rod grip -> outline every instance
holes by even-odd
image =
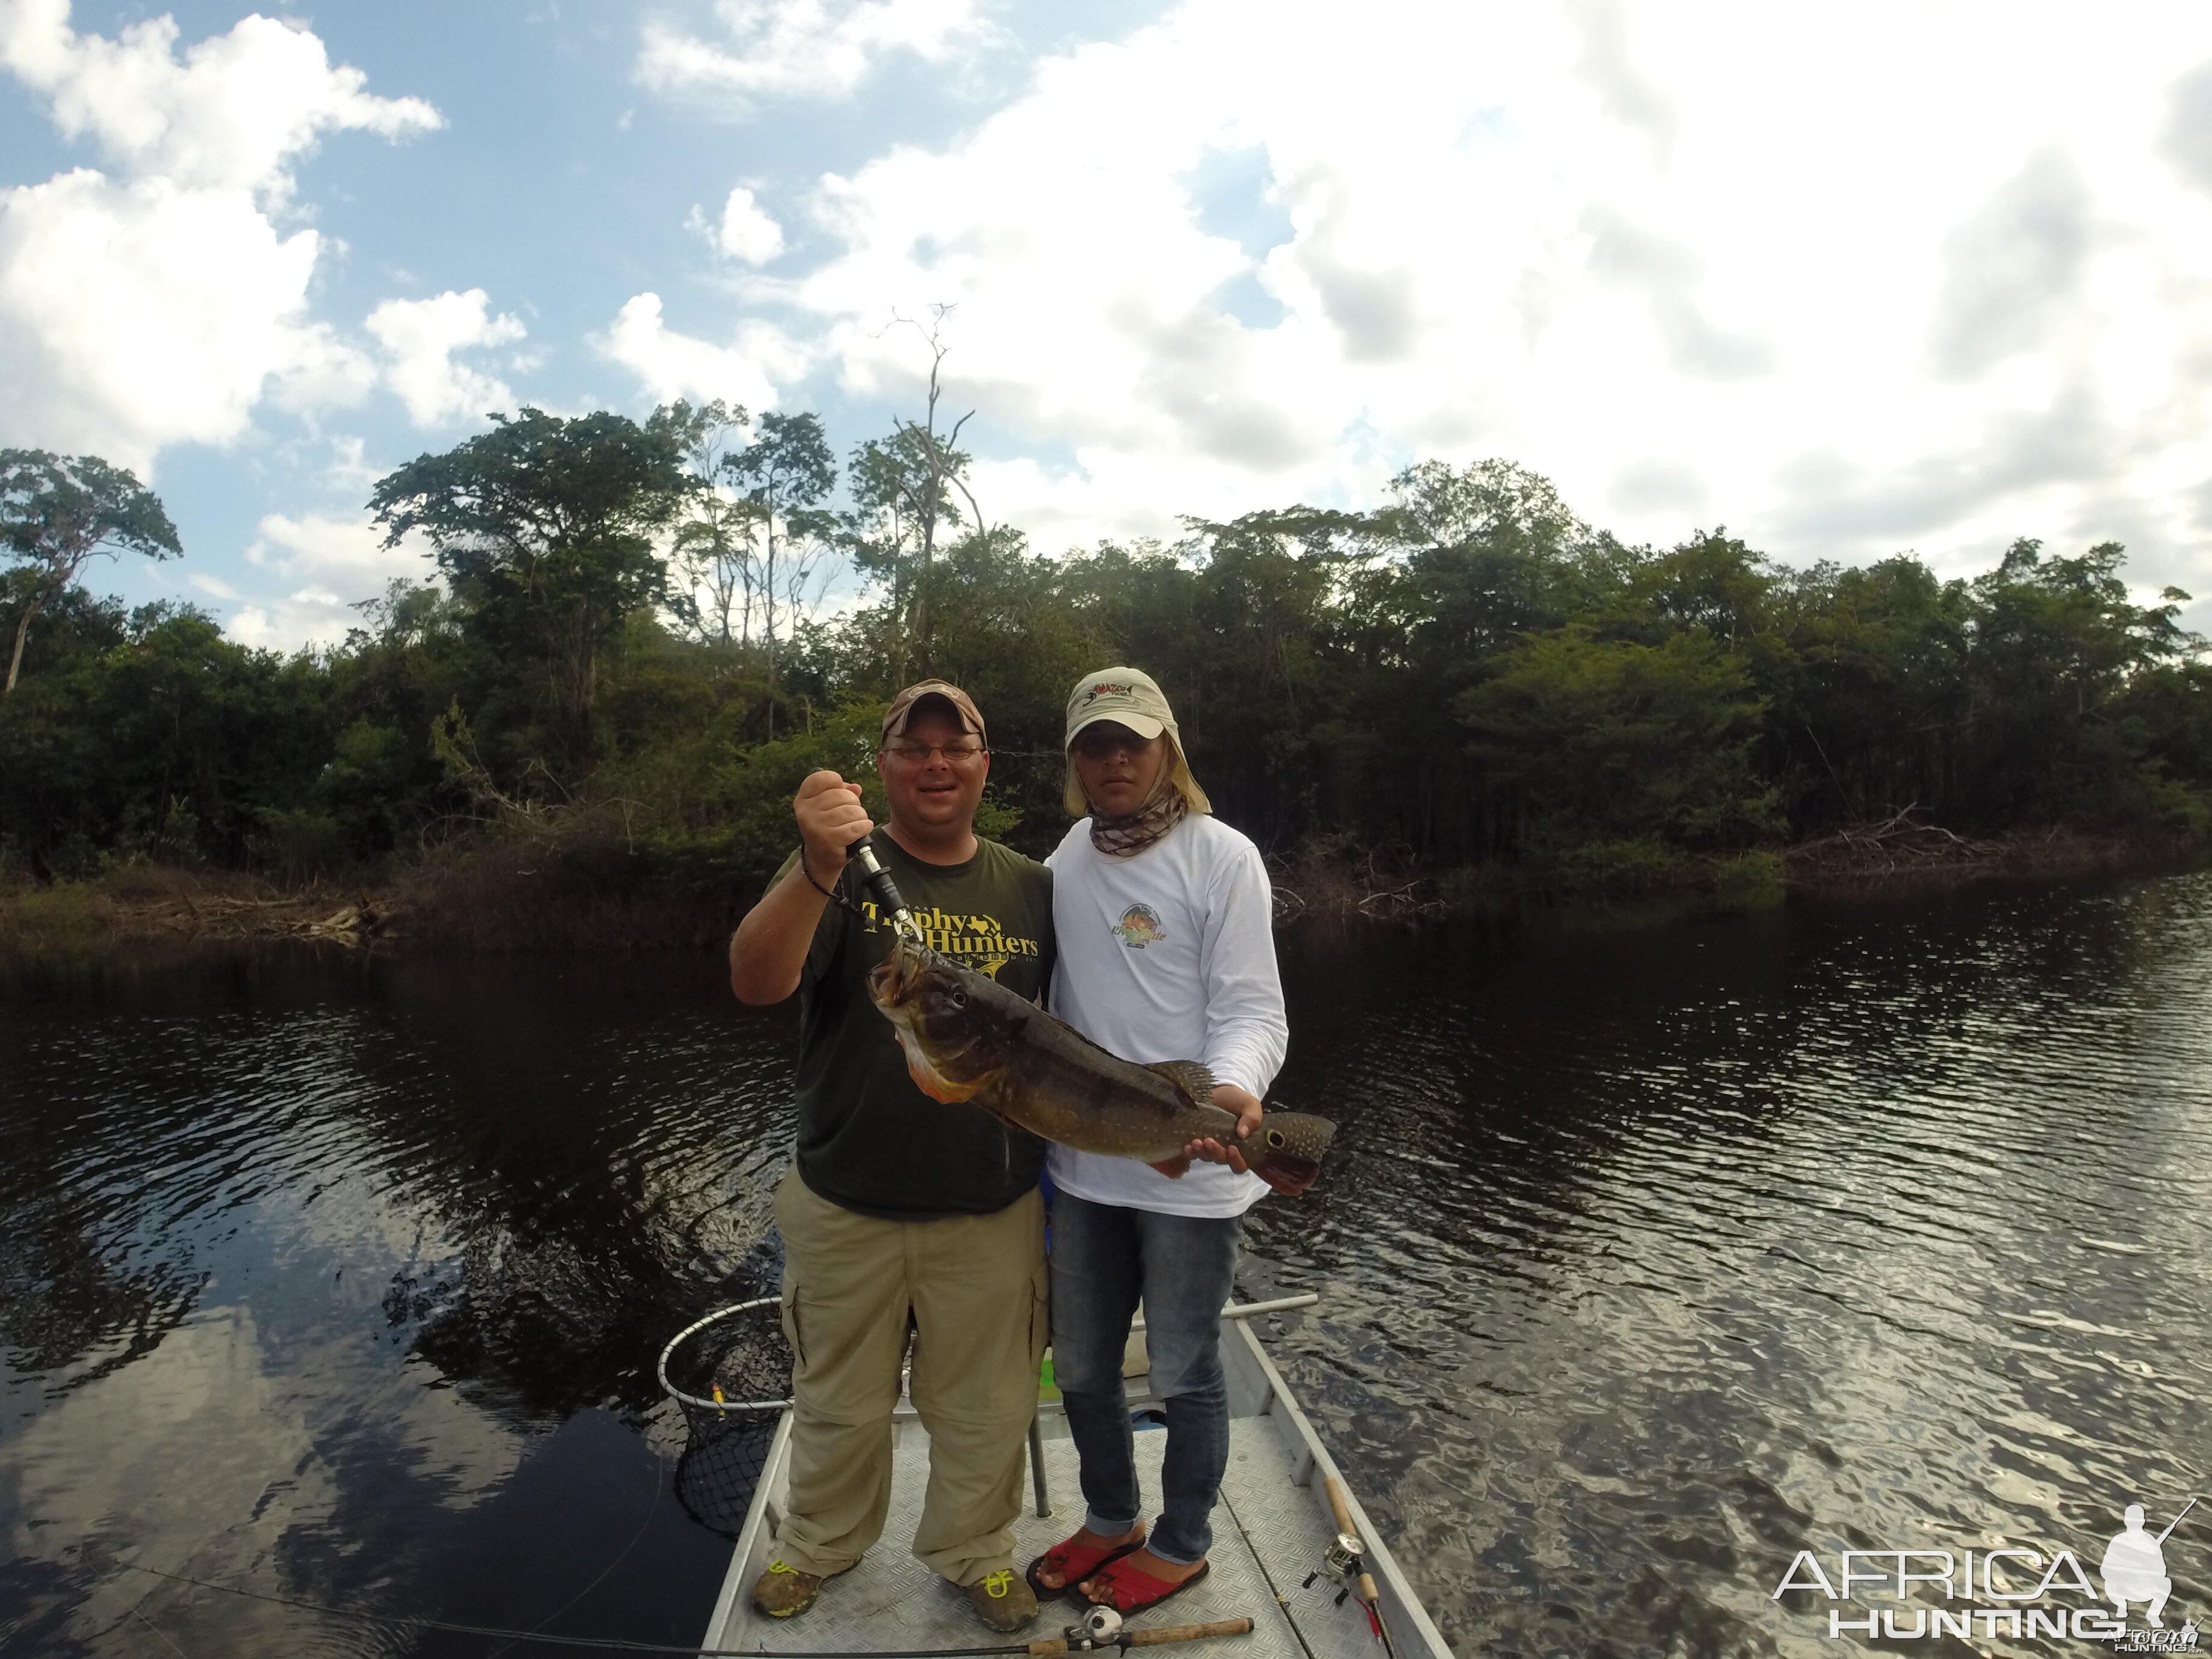
[[[1325,1491],[1338,1529],[1340,1533],[1358,1537],[1358,1532],[1351,1515],[1347,1493],[1340,1477],[1331,1474],[1325,1480]]]
[[[1207,1623],[1157,1628],[1127,1633],[1126,1645],[1131,1647],[1148,1646],[1206,1639],[1209,1638],[1250,1633],[1255,1626],[1250,1618],[1237,1618]]]
[[[887,915],[896,916],[906,911],[907,907],[889,871],[877,860],[867,836],[864,836],[854,842],[847,849],[847,858],[857,860],[861,866],[865,885],[872,892]]]

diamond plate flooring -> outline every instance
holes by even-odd
[[[1293,1485],[1291,1459],[1272,1419],[1234,1419],[1229,1465],[1213,1522],[1212,1569],[1205,1583],[1130,1622],[1135,1626],[1192,1624],[1247,1615],[1255,1621],[1253,1634],[1178,1645],[1170,1651],[1186,1659],[1360,1659],[1380,1652],[1356,1603],[1334,1604],[1340,1582],[1325,1572],[1308,1589],[1302,1582],[1319,1567],[1332,1531],[1311,1489]],[[981,1645],[1056,1634],[1077,1616],[1069,1602],[1048,1602],[1038,1620],[1015,1638],[995,1638],[976,1619],[963,1594],[936,1577],[909,1554],[926,1475],[927,1441],[919,1424],[901,1424],[891,1505],[883,1539],[857,1567],[830,1583],[813,1609],[790,1621],[769,1621],[754,1613],[742,1592],[717,1645],[742,1651],[811,1652]],[[1041,1520],[1026,1504],[1017,1524],[1016,1562],[1021,1567],[1080,1523],[1082,1510],[1073,1443],[1057,1437],[1045,1442],[1045,1460],[1054,1514]],[[1139,1470],[1149,1513],[1156,1513],[1165,1432],[1153,1430],[1136,1436]]]

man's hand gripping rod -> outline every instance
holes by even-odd
[[[898,891],[891,876],[877,858],[866,835],[852,843],[847,849],[847,857],[860,864],[864,885],[872,891],[895,932],[919,945],[923,942],[923,933]]]

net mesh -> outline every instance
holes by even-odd
[[[719,1310],[678,1334],[660,1356],[661,1385],[684,1412],[688,1434],[677,1470],[676,1492],[689,1513],[703,1525],[733,1538],[740,1531],[791,1390],[792,1355],[782,1329],[777,1300],[770,1297]]]

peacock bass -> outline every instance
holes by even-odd
[[[1267,1112],[1247,1139],[1235,1139],[1236,1115],[1211,1103],[1214,1080],[1203,1064],[1188,1060],[1143,1066],[1113,1055],[1042,1009],[971,969],[900,936],[890,955],[867,976],[871,999],[894,1026],[915,1085],[940,1102],[968,1102],[1043,1138],[1078,1150],[1156,1163],[1178,1158],[1189,1141],[1209,1138],[1240,1150],[1249,1167],[1278,1192],[1296,1195],[1312,1183],[1336,1131],[1330,1120],[1302,1112]]]

